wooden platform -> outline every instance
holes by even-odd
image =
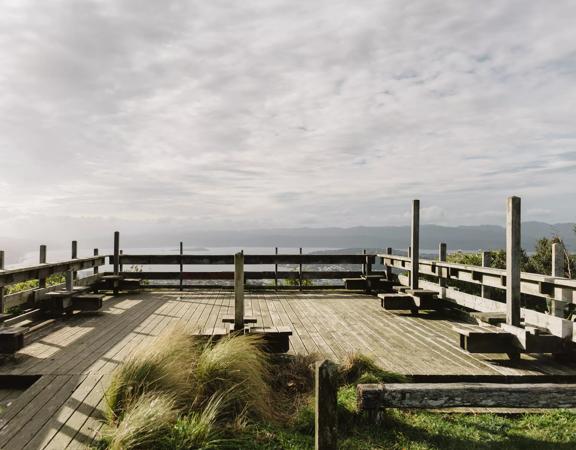
[[[15,360],[0,364],[0,379],[5,375],[41,375],[40,379],[22,393],[0,385],[0,390],[9,401],[1,405],[6,407],[0,418],[0,448],[18,449],[22,448],[41,449],[85,448],[90,445],[101,427],[103,392],[110,374],[118,364],[140,346],[144,345],[172,324],[183,322],[192,330],[221,327],[222,318],[233,313],[233,291],[222,289],[190,292],[156,291],[124,295],[106,299],[101,313],[89,316],[75,316],[66,320],[58,320],[49,328],[27,338],[26,346],[16,354]],[[452,328],[457,322],[435,313],[423,313],[416,317],[382,310],[379,298],[343,291],[314,291],[305,292],[285,291],[248,291],[246,297],[246,314],[258,318],[258,326],[291,326],[291,352],[307,353],[317,352],[337,361],[347,353],[356,351],[372,355],[383,368],[406,374],[429,375],[500,375],[511,376],[576,375],[576,365],[561,365],[546,357],[534,358],[523,354],[521,361],[512,363],[504,356],[472,354],[460,349],[458,335]]]

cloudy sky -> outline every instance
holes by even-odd
[[[575,0],[418,1],[396,0],[203,0],[0,0],[0,236],[24,236],[78,228],[123,227],[139,231],[177,224],[195,228],[391,225],[407,223],[411,198],[421,198],[424,222],[443,224],[502,224],[507,195],[523,196],[523,219],[553,222],[576,221],[576,4]]]

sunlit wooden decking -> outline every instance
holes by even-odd
[[[26,347],[17,353],[15,360],[4,362],[0,367],[0,376],[15,375],[36,375],[41,377],[33,385],[19,395],[15,390],[0,390],[0,406],[8,404],[0,419],[0,448],[12,449],[27,448],[83,448],[92,442],[102,425],[103,393],[108,378],[113,369],[137,348],[149,342],[172,324],[181,322],[193,331],[202,328],[222,327],[221,318],[233,312],[233,291],[225,289],[184,292],[170,291],[153,291],[107,299],[101,313],[89,316],[75,315],[29,337]],[[383,311],[377,298],[343,291],[247,291],[246,314],[256,317],[261,325],[286,325],[292,327],[291,351],[306,353],[317,352],[337,361],[350,352],[360,352],[372,355],[383,368],[407,374],[436,375],[576,375],[576,366],[560,364],[546,357],[534,358],[524,355],[522,361],[515,363],[489,355],[470,354],[459,348],[458,334],[452,330],[454,320],[434,313],[414,317]]]

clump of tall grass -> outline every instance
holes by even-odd
[[[116,425],[108,428],[104,433],[105,438],[108,442],[108,449],[113,450],[121,450],[143,448],[154,448],[166,438],[178,416],[174,400],[165,394],[155,394],[145,393],[133,402]]]
[[[402,382],[409,381],[406,376],[396,373],[387,371],[379,367],[372,358],[366,355],[358,353],[352,353],[347,355],[339,367],[340,379],[340,384],[345,385],[365,383]]]
[[[181,327],[175,327],[125,361],[114,373],[106,393],[108,431],[105,441],[109,443],[109,448],[127,449],[142,448],[142,442],[154,441],[155,448],[202,448],[217,445],[221,447],[229,440],[220,437],[218,430],[224,427],[242,427],[246,418],[271,419],[275,417],[271,400],[273,393],[270,384],[270,365],[268,357],[263,350],[263,343],[260,338],[253,336],[226,336],[215,343],[211,341],[201,341],[189,334]]]

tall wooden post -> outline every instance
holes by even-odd
[[[420,220],[420,200],[414,199],[412,205],[412,219],[411,242],[411,258],[412,262],[411,279],[411,289],[418,289],[419,273],[419,238],[420,230],[419,232]]]
[[[563,249],[561,243],[552,243],[552,271],[551,275],[554,277],[565,277],[565,258]],[[550,314],[556,317],[564,318],[564,303],[552,300],[550,302]],[[570,302],[571,292],[560,288],[555,289],[554,297],[560,299]]]
[[[44,265],[47,261],[47,246],[45,245],[40,245],[39,252],[39,263]],[[46,288],[46,277],[40,277],[38,281],[38,285],[40,289]]]
[[[302,249],[300,246],[299,251],[300,258],[299,269],[299,290],[302,291],[303,283],[303,271],[302,266],[303,268],[302,261]]]
[[[4,288],[1,284],[0,287],[0,314],[4,313]],[[0,271],[4,271],[5,269],[5,252],[2,250],[0,250]]]
[[[362,253],[364,256],[364,262],[362,265],[362,275],[366,276],[367,274],[367,257],[366,259],[367,250],[365,249],[363,249],[363,253]]]
[[[98,274],[99,272],[99,268],[98,266],[94,266],[93,271],[94,275]],[[98,256],[99,255],[99,251],[98,248],[94,248],[93,250],[93,254],[94,256]]]
[[[71,244],[71,259],[77,259],[78,257],[78,252],[77,254],[78,246],[78,242],[74,240]],[[73,280],[76,280],[77,278],[77,273],[76,271],[72,271],[72,276]]]
[[[119,263],[119,271],[121,274],[124,270],[123,269],[123,265],[121,257],[123,254],[123,250],[119,250],[119,254],[120,258]]]
[[[520,326],[521,294],[520,289],[521,275],[520,271],[521,255],[521,199],[518,197],[509,197],[507,201],[506,252],[506,323],[515,326]]]
[[[367,276],[371,275],[372,271],[372,264],[370,260],[370,255],[367,255],[367,253],[365,253],[366,257],[365,255],[366,274]]]
[[[337,418],[338,414],[337,405],[338,377],[338,372],[336,364],[327,360],[316,362],[315,371],[315,450],[338,450],[337,433]]]
[[[489,251],[483,251],[481,255],[482,257],[482,267],[490,267],[491,265],[491,252]],[[481,288],[481,296],[484,298],[489,299],[490,297],[490,288],[482,283]]]
[[[552,277],[565,277],[565,259],[563,249],[561,243],[552,243]]]
[[[183,289],[183,242],[180,242],[179,249],[179,271],[180,269],[179,276],[179,290],[182,291]]]
[[[385,264],[385,267],[386,279],[390,281],[392,280],[392,266],[389,264]],[[386,254],[388,255],[392,255],[393,249],[390,247],[389,246],[386,250]]]
[[[113,267],[113,271],[115,275],[119,275],[120,253],[120,234],[117,230],[115,233],[114,231],[114,242]]]
[[[446,262],[447,260],[447,244],[445,243],[440,243],[439,246],[438,254],[438,258],[439,262]],[[439,278],[438,283],[440,287],[446,287],[447,283],[447,281],[445,277],[444,278],[445,273],[443,272],[445,272],[443,268],[439,268],[438,271]]]
[[[244,327],[244,311],[245,313],[244,304],[244,255],[242,251],[234,255],[234,263],[235,267],[234,276],[234,289],[235,309],[234,330],[242,330]]]
[[[275,277],[274,281],[276,290],[278,287],[278,268],[277,259],[274,266],[274,274]],[[278,255],[278,247],[275,247],[275,255]]]
[[[114,275],[119,275],[120,263],[120,234],[117,230],[114,234],[114,246],[113,265],[113,269]],[[119,290],[119,280],[113,280],[113,294],[118,296]]]

